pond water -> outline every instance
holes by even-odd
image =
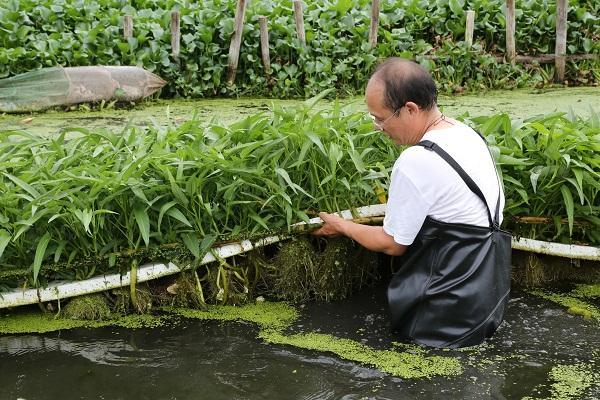
[[[505,321],[493,339],[484,345],[471,349],[444,351],[406,347],[405,350],[458,358],[463,370],[462,374],[453,377],[439,376],[428,379],[401,379],[360,364],[343,360],[332,354],[264,343],[257,339],[258,328],[254,324],[181,319],[176,323],[158,328],[130,330],[116,328],[76,329],[44,334],[0,335],[0,399],[7,399],[282,399],[521,399],[528,396],[534,399],[600,399],[599,375],[591,376],[599,371],[600,339],[597,320],[589,320],[566,313],[564,308],[516,289],[510,301]],[[389,332],[384,286],[363,291],[349,300],[325,304],[313,303],[301,308],[301,316],[290,329],[295,332],[320,332],[360,341],[376,349],[391,348],[394,337]],[[551,376],[553,369],[560,365],[575,368],[579,375]],[[578,386],[582,374],[592,380]]]
[[[162,126],[177,125],[191,118],[195,113],[200,119],[213,120],[224,125],[256,112],[267,112],[272,105],[293,106],[299,104],[301,100],[255,99],[237,99],[162,100],[158,101],[150,100],[145,101],[128,110],[104,110],[59,112],[53,110],[43,113],[11,115],[0,115],[0,133],[13,130],[22,130],[35,133],[51,135],[66,127],[85,127],[89,129],[109,129],[119,131],[129,124],[137,126]],[[468,94],[453,96],[440,96],[439,101],[440,108],[449,116],[455,117],[465,113],[476,116],[506,113],[515,118],[524,118],[556,111],[567,112],[573,111],[580,115],[589,115],[590,111],[600,112],[600,87],[581,87],[579,88],[561,88],[538,90],[489,91],[478,94]],[[363,97],[340,99],[341,103],[366,112]],[[330,102],[321,101],[319,107],[326,108],[330,106]]]

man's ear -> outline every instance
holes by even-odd
[[[410,102],[406,102],[404,106],[411,115],[414,115],[420,111],[420,108],[416,103],[412,102],[408,101]]]

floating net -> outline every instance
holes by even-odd
[[[22,74],[6,79],[0,80],[0,112],[18,112],[39,111],[53,106],[68,105],[89,102],[118,100],[123,101],[136,101],[151,95],[163,87],[167,83],[156,75],[139,67],[123,66],[88,66],[86,67],[60,67],[46,68]]]

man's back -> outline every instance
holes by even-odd
[[[404,151],[394,165],[389,195],[389,199],[384,226],[387,233],[393,236],[398,243],[409,245],[417,234],[426,216],[445,222],[459,223],[489,227],[487,209],[480,199],[471,191],[451,166],[436,154],[420,146],[412,146]],[[498,194],[499,183],[494,164],[482,138],[470,128],[457,122],[454,126],[444,129],[432,130],[423,135],[423,140],[428,140],[437,144],[456,160],[482,191],[493,215],[495,211]],[[504,198],[502,193],[500,200],[500,223],[502,220],[502,213]]]

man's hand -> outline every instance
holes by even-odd
[[[324,222],[324,226],[312,233],[315,235],[329,237],[346,236],[372,251],[382,252],[389,255],[396,256],[402,255],[406,251],[407,246],[395,242],[393,237],[385,232],[382,226],[371,226],[358,224],[352,221],[344,219],[336,215],[322,212],[318,214]]]
[[[346,236],[345,228],[347,223],[352,223],[334,214],[329,214],[324,212],[320,212],[319,217],[324,221],[324,225],[320,228],[312,233],[317,236],[333,237],[342,236]]]

